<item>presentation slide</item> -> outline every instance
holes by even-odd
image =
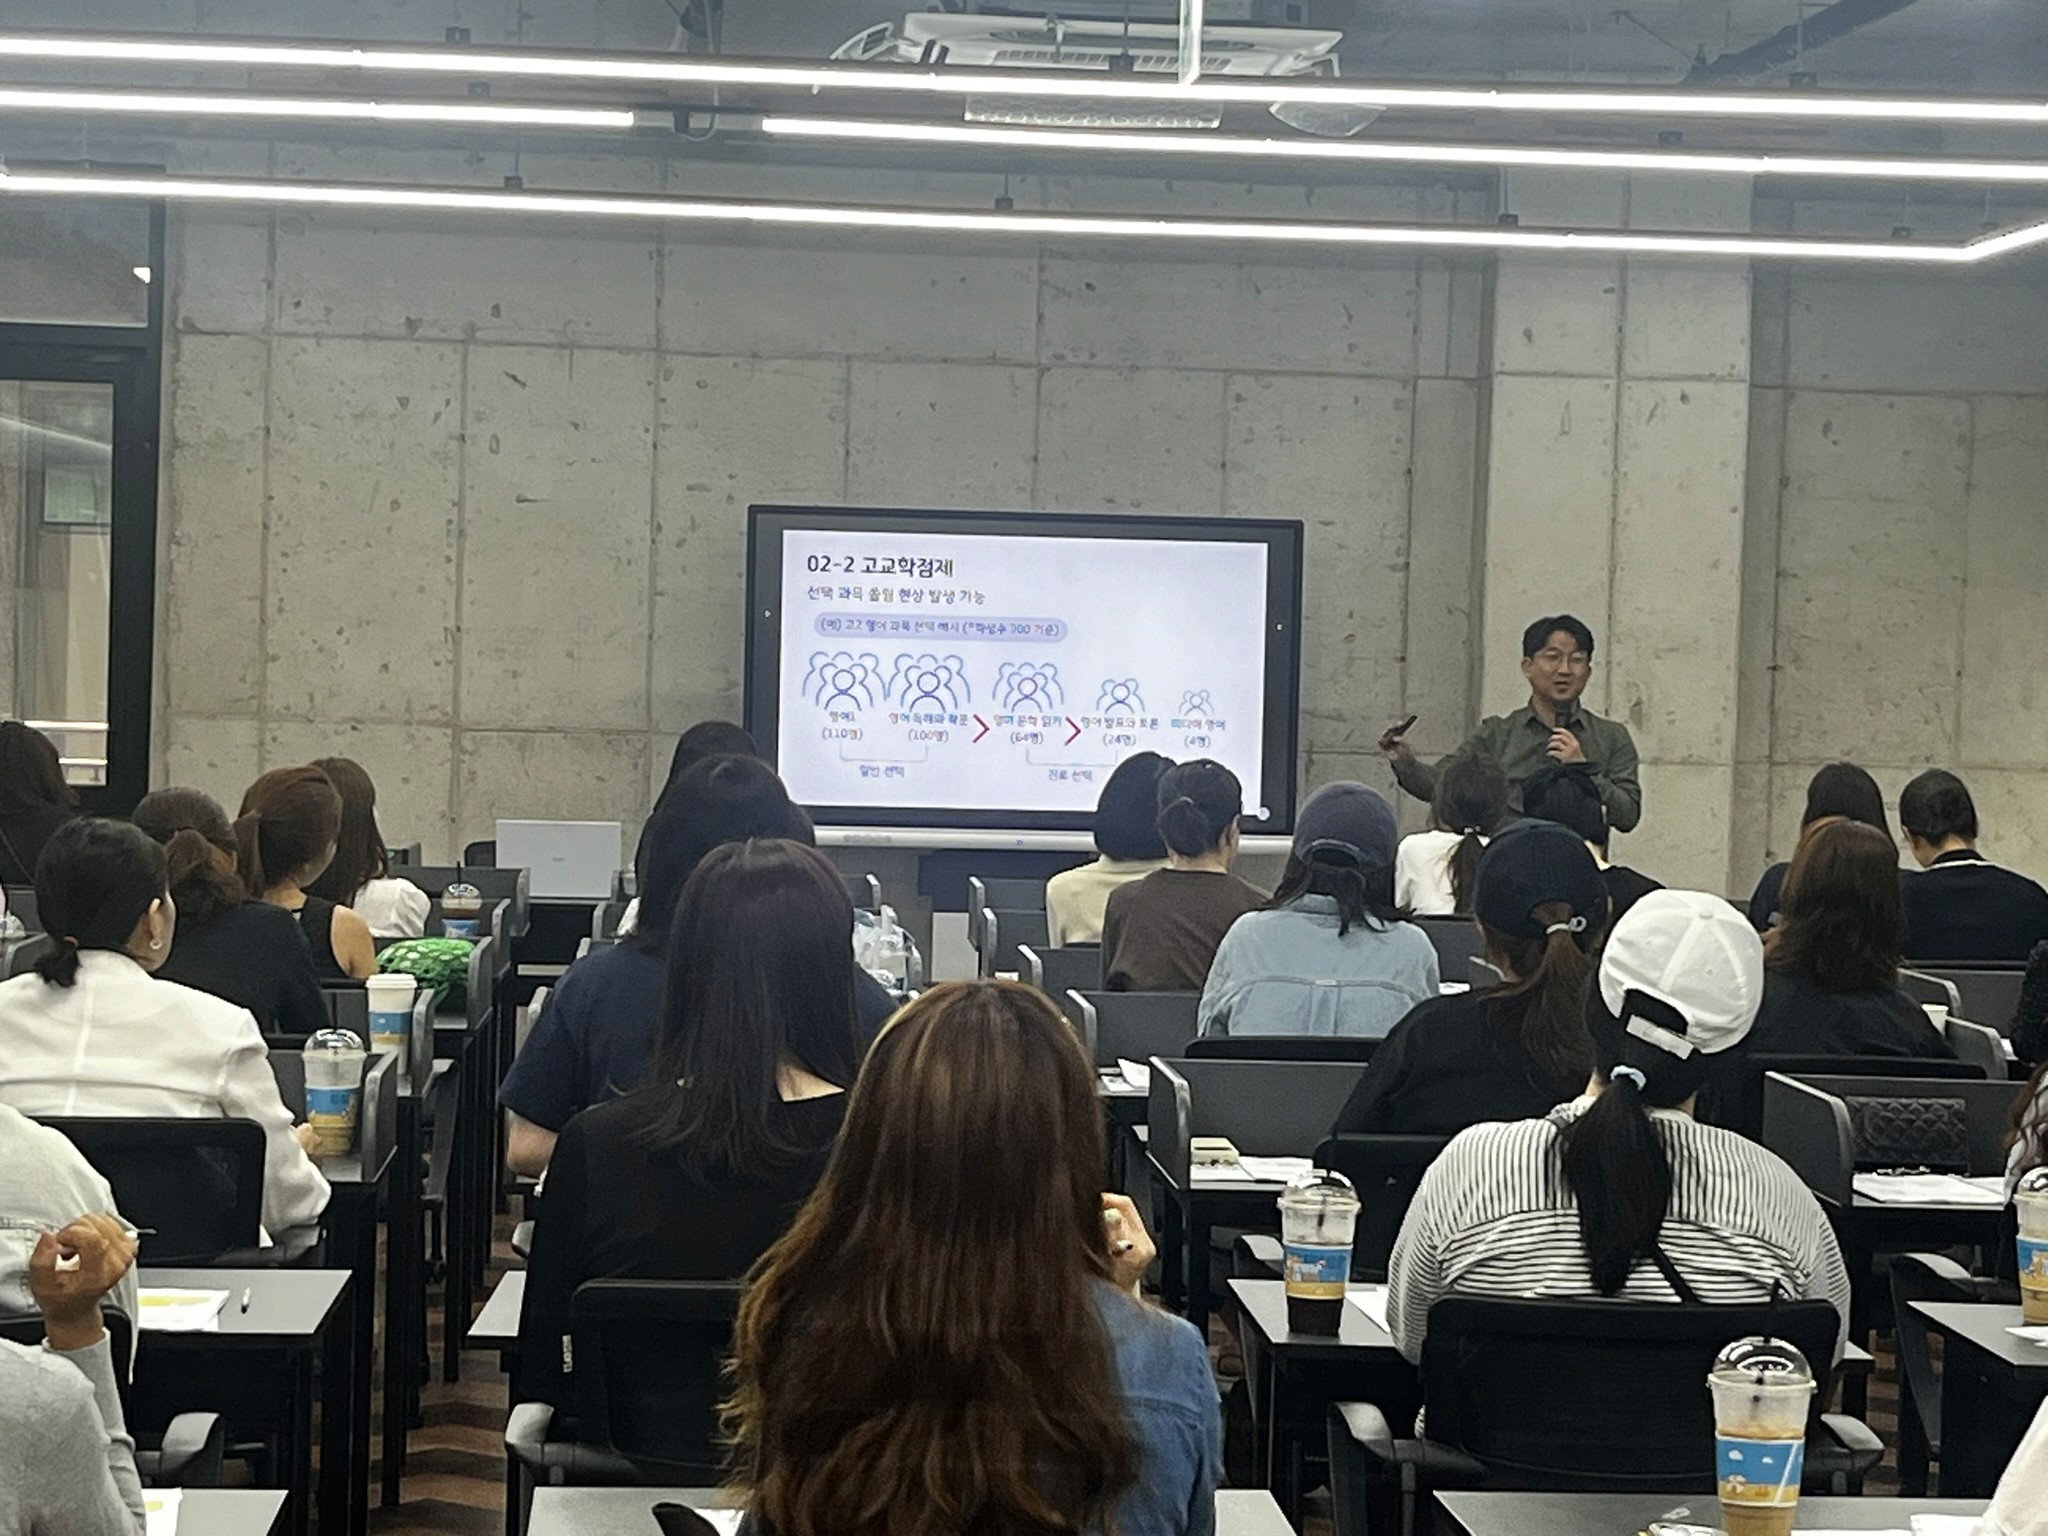
[[[1279,701],[1269,698],[1269,543],[1231,536],[1223,523],[1212,538],[954,532],[914,528],[782,528],[778,561],[775,753],[793,797],[814,807],[966,814],[1032,825],[1047,817],[1083,826],[1114,766],[1139,750],[1222,761],[1244,781],[1248,819],[1269,820],[1268,714]]]

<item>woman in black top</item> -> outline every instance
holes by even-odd
[[[307,892],[305,888],[323,873],[335,855],[342,814],[341,796],[320,768],[310,765],[272,770],[262,776],[246,791],[234,829],[242,878],[252,894],[295,915],[311,954],[316,972],[324,980],[366,979],[377,970],[375,946],[367,924],[352,910]]]
[[[179,918],[171,952],[156,973],[161,978],[204,991],[249,1009],[266,1035],[305,1036],[326,1027],[328,1018],[309,949],[289,913],[249,897],[237,871],[237,849],[224,810],[210,796],[190,787],[152,791],[137,806],[132,820],[137,827],[165,847],[171,893]]]
[[[666,988],[646,1087],[573,1116],[555,1144],[533,1240],[521,1326],[521,1397],[569,1407],[575,1391],[562,1366],[572,1296],[582,1281],[599,1278],[738,1279],[781,1234],[823,1172],[858,1065],[850,903],[838,873],[817,851],[787,839],[727,844],[705,857],[683,889],[666,958]]]
[[[33,886],[36,862],[52,831],[78,815],[75,793],[64,779],[58,751],[48,738],[19,721],[0,722],[0,883],[11,886]]]
[[[1501,988],[1432,999],[1417,1006],[1387,1035],[1333,1127],[1333,1133],[1452,1135],[1476,1123],[1537,1118],[1584,1090],[1593,1063],[1580,1002],[1596,949],[1608,926],[1609,892],[1591,852],[1577,835],[1557,823],[1522,820],[1492,839],[1478,866],[1474,908],[1489,962],[1508,979]]]
[[[1824,764],[1811,778],[1800,826],[1802,838],[1807,829],[1829,818],[1846,818],[1880,830],[1888,840],[1892,835],[1880,788],[1867,770],[1846,761]],[[1748,906],[1749,917],[1759,932],[1768,932],[1780,919],[1783,888],[1791,864],[1783,862],[1770,866],[1759,881]]]

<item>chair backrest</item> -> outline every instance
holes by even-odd
[[[1380,1041],[1374,1038],[1316,1035],[1259,1035],[1251,1036],[1213,1036],[1196,1038],[1187,1042],[1178,1054],[1193,1059],[1265,1060],[1274,1061],[1369,1062]]]
[[[1353,1277],[1374,1282],[1385,1279],[1391,1251],[1423,1175],[1450,1139],[1440,1136],[1374,1134],[1347,1134],[1325,1137],[1314,1153],[1316,1165],[1345,1175],[1355,1186],[1362,1204],[1354,1235]]]
[[[983,915],[986,909],[1009,910],[1044,910],[1044,889],[1046,882],[1044,878],[968,876],[966,902],[969,943],[978,953],[982,947],[981,939]]]
[[[579,1439],[606,1448],[634,1463],[648,1481],[700,1486],[723,1482],[726,1462],[719,1435],[719,1405],[723,1396],[722,1363],[730,1348],[733,1323],[742,1289],[737,1282],[594,1280],[579,1285],[571,1301],[576,1422]]]
[[[392,1052],[369,1051],[363,1060],[356,1149],[366,1170],[377,1168],[396,1142],[396,1106],[403,1064]],[[273,1048],[267,1057],[283,1103],[296,1120],[306,1115],[306,1087],[303,1055],[296,1049]]]
[[[29,934],[37,934],[43,932],[39,914],[39,906],[35,888],[31,885],[10,885],[4,887],[6,911],[17,918]]]
[[[133,1322],[115,1306],[111,1295],[102,1308],[102,1316],[108,1340],[110,1356],[116,1363],[133,1360]],[[31,1348],[41,1346],[45,1336],[45,1321],[39,1312],[0,1315],[0,1339]],[[114,1373],[117,1392],[126,1408],[132,1388],[131,1371],[118,1367]]]
[[[979,949],[980,975],[990,977],[1002,973],[1020,973],[1024,964],[1018,951],[1022,948],[1049,945],[1048,921],[1044,908],[1004,909],[983,908]]]
[[[322,1001],[326,1004],[329,1026],[352,1031],[367,1045],[369,1040],[367,992],[362,982],[323,982],[321,988]]]
[[[1945,1026],[1946,1037],[1959,1063],[1976,1067],[1983,1078],[1990,1080],[2008,1080],[2005,1038],[1988,1023],[1972,1022],[1964,1018],[1951,1016]]]
[[[1989,964],[1982,966],[1943,966],[1917,965],[1901,973],[1900,986],[1920,1002],[1947,1003],[1953,1016],[1993,1028],[2003,1034],[2012,1028],[2026,971],[2023,966]]]
[[[1492,990],[1506,985],[1507,979],[1505,973],[1482,956],[1476,955],[1467,962],[1467,980],[1474,990]]]
[[[445,891],[447,887],[462,880],[464,871],[458,866],[447,866],[418,864],[407,868],[404,878],[424,891],[429,897],[438,899]]]
[[[491,1017],[495,1006],[495,986],[498,976],[498,939],[484,937],[470,953],[467,981],[467,1018],[472,1031]]]
[[[423,861],[422,843],[414,842],[409,844],[398,846],[387,846],[386,851],[387,863],[392,866],[403,866],[409,868]]]
[[[1365,1070],[1360,1063],[1170,1059],[1152,1057],[1148,1113],[1148,1146],[1161,1167],[1182,1189],[1187,1187],[1193,1137],[1227,1137],[1242,1155],[1309,1157],[1322,1140]]]
[[[431,1079],[436,1052],[435,1027],[435,993],[430,989],[423,988],[416,995],[406,1057],[403,1065],[404,1089],[414,1097],[425,1097]]]
[[[1718,1351],[1736,1339],[1761,1333],[1791,1341],[1822,1374],[1833,1357],[1841,1318],[1825,1300],[1739,1306],[1634,1303],[1608,1300],[1507,1300],[1450,1295],[1431,1306],[1422,1362],[1428,1438],[1486,1463],[1488,1488],[1709,1492],[1715,1487],[1715,1435],[1707,1376]],[[1829,1396],[1824,1385],[1815,1397],[1815,1414]]]
[[[1890,1078],[1904,1075],[1937,1080],[1982,1078],[1985,1074],[1976,1062],[1960,1059],[1753,1053],[1741,1062],[1732,1117],[1716,1116],[1716,1120],[1754,1140],[1761,1138],[1765,1078],[1770,1072],[1805,1078],[1816,1074],[1835,1077]]]
[[[36,963],[53,948],[54,941],[45,933],[37,932],[7,943],[4,952],[5,979],[11,979],[28,973]]]
[[[1069,990],[1067,1016],[1075,1019],[1084,1045],[1098,1066],[1113,1066],[1120,1058],[1143,1062],[1156,1055],[1175,1055],[1195,1033],[1201,994],[1190,992],[1143,993]]]
[[[615,898],[594,905],[590,937],[595,940],[608,940],[617,938],[619,927],[629,902]]]
[[[1484,941],[1475,920],[1470,917],[1417,917],[1412,920],[1430,939],[1437,950],[1440,975],[1454,977],[1468,973],[1469,961],[1484,956]]]
[[[858,874],[841,874],[850,902],[857,911],[879,912],[882,902],[882,890],[879,878],[870,872]]]
[[[506,920],[506,930],[513,939],[523,938],[528,931],[530,920],[530,871],[523,869],[505,869],[465,862],[459,872],[460,878],[475,887],[483,897],[487,908],[496,901],[511,901],[511,908]]]
[[[110,1185],[121,1214],[139,1228],[153,1228],[140,1239],[139,1263],[156,1266],[205,1262],[258,1244],[262,1203],[265,1137],[257,1122],[237,1119],[133,1117],[48,1117],[42,1121],[63,1133]]]
[[[1069,990],[1093,991],[1101,989],[1102,973],[1101,949],[1099,945],[1060,947],[1020,944],[1018,948],[1021,965],[1019,977],[1059,1002]]]
[[[1967,1133],[1968,1174],[1987,1177],[2003,1171],[2007,1155],[2003,1144],[2014,1086],[2008,1081],[1989,1082],[1969,1076],[1856,1076],[1805,1072],[1797,1077],[1774,1071],[1764,1077],[1761,1142],[1785,1160],[1819,1196],[1844,1207],[1851,1202],[1858,1155],[1850,1105],[1852,1099],[1954,1099],[1962,1101]],[[1909,1065],[1914,1072],[1933,1063],[1915,1061]]]
[[[465,867],[491,868],[496,866],[497,854],[496,840],[472,841],[464,846],[461,863]]]

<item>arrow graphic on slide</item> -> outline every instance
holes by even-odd
[[[1071,746],[1078,738],[1082,729],[1071,717],[1067,717],[1067,722],[1072,729],[1070,735],[1067,739],[1066,745]]]
[[[990,725],[977,714],[972,717],[980,728],[978,734],[971,739],[971,743],[977,743],[987,735],[990,729]]]

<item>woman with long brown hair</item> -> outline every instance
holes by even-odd
[[[257,779],[246,792],[234,827],[241,877],[252,894],[295,915],[304,934],[319,976],[331,980],[366,979],[377,970],[371,930],[354,911],[307,891],[335,857],[342,818],[342,798],[324,772],[312,765],[273,769]]]
[[[352,909],[365,922],[374,938],[415,938],[423,935],[432,904],[426,892],[411,882],[391,875],[387,847],[376,816],[376,789],[367,771],[353,759],[327,756],[310,765],[324,773],[342,800],[334,857],[323,873],[306,887],[306,894]]]
[[[1093,1073],[1070,1027],[1039,993],[1011,982],[938,985],[903,1010],[875,1044],[851,1095],[837,1146],[816,1191],[755,1273],[738,1318],[729,1423],[738,1453],[736,1481],[758,1530],[778,1536],[978,1536],[1113,1529],[1121,1536],[1210,1533],[1220,1452],[1216,1389],[1203,1342],[1188,1324],[1142,1304],[1130,1292],[1152,1250],[1130,1202],[1099,1193],[1104,1141]]]

